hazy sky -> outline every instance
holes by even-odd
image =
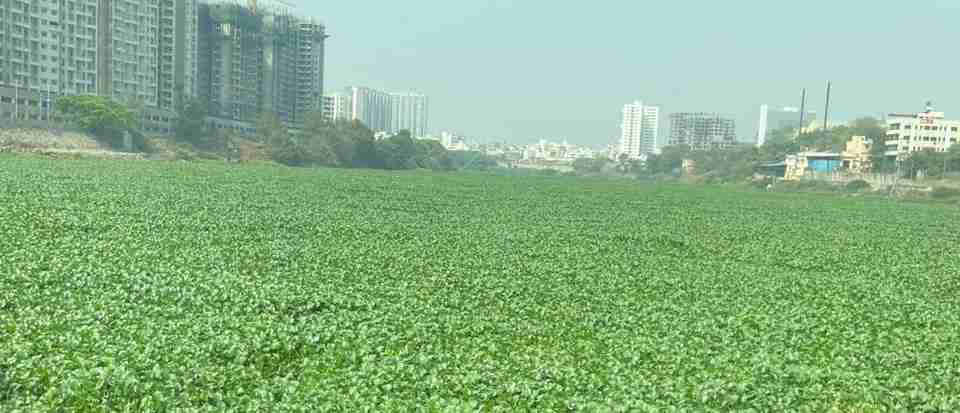
[[[430,130],[453,130],[477,138],[529,141],[540,138],[563,139],[579,143],[604,144],[618,140],[621,105],[637,99],[663,107],[662,124],[669,112],[694,111],[722,112],[736,117],[740,138],[754,137],[759,104],[799,105],[800,88],[807,87],[812,108],[822,115],[826,80],[834,81],[832,117],[843,119],[886,112],[919,110],[927,98],[952,118],[960,118],[960,57],[955,53],[960,36],[960,0],[913,0],[906,2],[867,0],[731,0],[604,0],[582,1],[534,0],[363,0],[339,1],[291,0],[300,13],[322,18],[330,33],[326,61],[326,90],[337,90],[353,84],[392,91],[418,91],[431,97]]]

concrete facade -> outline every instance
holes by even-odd
[[[199,96],[209,103],[209,112],[212,117],[241,122],[254,122],[262,112],[273,112],[284,122],[294,127],[302,125],[310,114],[323,112],[323,81],[326,32],[324,26],[310,19],[294,15],[292,11],[284,6],[264,7],[253,10],[246,6],[227,1],[202,2],[199,8],[198,64],[199,68]]]
[[[419,138],[427,136],[428,132],[428,117],[429,101],[426,95],[412,93],[390,93],[392,115],[390,133],[396,133],[402,130],[408,130],[414,138]]]
[[[349,120],[359,121],[375,132],[389,132],[393,124],[392,117],[393,113],[390,106],[391,98],[389,94],[381,91],[364,87],[347,87],[344,92],[347,99],[348,108],[347,111]]]
[[[960,121],[945,120],[945,113],[930,110],[920,113],[909,113],[889,114],[887,120],[887,130],[885,145],[885,156],[901,160],[910,153],[926,150],[932,150],[938,152],[947,152],[960,138]]]
[[[52,103],[58,96],[95,93],[98,79],[97,54],[97,40],[98,6],[96,1],[83,0],[42,1],[30,0],[0,0],[0,122],[39,121],[50,115]]]
[[[640,100],[624,106],[622,111],[621,134],[619,154],[627,156],[632,159],[639,159],[651,154],[656,153],[658,149],[657,144],[659,133],[659,107],[655,106],[644,105]]]
[[[194,94],[196,81],[195,45],[196,41],[196,0],[39,0],[0,0],[0,118],[15,121],[49,120],[54,116],[52,105],[59,96],[90,94],[106,96],[135,108],[145,122],[143,128],[150,131],[169,130],[169,119],[176,107],[178,98]]]
[[[852,173],[865,173],[870,172],[873,166],[873,161],[871,152],[873,143],[863,136],[854,136],[847,142],[844,150],[841,154],[842,169]]]
[[[675,113],[670,115],[671,129],[668,144],[672,146],[687,146],[693,150],[705,150],[728,147],[737,144],[735,120],[713,113]]]
[[[339,93],[325,95],[323,98],[324,110],[324,119],[329,122],[333,122],[339,120],[350,120],[351,117],[349,111],[349,100],[346,95]]]

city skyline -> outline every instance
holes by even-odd
[[[841,3],[812,0],[803,7],[790,7],[790,21],[806,22],[800,29],[786,30],[782,4],[756,1],[729,3],[690,1],[651,4],[604,1],[585,4],[505,1],[450,3],[439,1],[381,3],[365,2],[315,3],[303,0],[292,0],[301,10],[321,17],[331,28],[327,75],[332,91],[356,83],[387,90],[402,86],[432,96],[431,131],[455,130],[512,141],[530,141],[543,136],[563,136],[574,142],[596,145],[618,141],[621,106],[638,98],[661,107],[663,117],[679,112],[719,112],[731,115],[739,125],[738,138],[747,143],[756,138],[760,104],[799,106],[801,88],[808,89],[808,109],[823,113],[825,82],[834,81],[830,119],[850,120],[863,116],[879,117],[883,113],[915,110],[930,98],[946,113],[960,113],[960,86],[952,81],[952,57],[921,72],[906,61],[895,60],[879,67],[869,63],[892,50],[910,49],[913,55],[938,55],[942,41],[922,41],[898,33],[914,31],[935,39],[956,38],[960,31],[953,23],[960,15],[960,7],[941,1],[918,1],[902,11],[859,0]],[[636,47],[625,30],[639,10],[666,18],[650,20],[643,32],[668,40],[643,43],[643,53],[623,53]],[[893,31],[883,25],[857,25],[858,10],[869,9],[871,18],[901,21],[907,26]],[[529,32],[529,24],[549,3],[552,21],[537,24],[537,32]],[[394,15],[416,15],[416,20],[394,19]],[[685,16],[681,26],[669,16]],[[566,35],[572,27],[578,28],[573,39]],[[372,6],[383,12],[368,13]],[[693,6],[701,12],[688,13]]]

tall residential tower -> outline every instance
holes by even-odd
[[[38,120],[49,114],[52,103],[62,95],[97,94],[156,113],[172,113],[182,95],[194,95],[196,80],[196,0],[75,0],[40,1],[0,0],[0,119]]]
[[[390,93],[365,87],[347,87],[342,93],[330,94],[324,97],[325,117],[329,120],[349,120],[361,122],[373,131],[390,134],[394,134],[402,130],[408,130],[412,137],[419,138],[427,136],[428,132],[428,120],[429,100],[427,96],[414,93]]]
[[[396,133],[402,130],[406,130],[410,132],[413,137],[423,137],[427,135],[428,119],[428,98],[422,94],[404,93],[394,93],[390,95],[391,101],[392,118],[391,133]]]
[[[639,101],[624,106],[622,113],[620,153],[634,159],[638,159],[656,153],[659,128],[659,106],[648,106]]]

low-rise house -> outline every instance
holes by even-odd
[[[870,172],[873,166],[873,161],[871,152],[873,143],[864,136],[853,136],[847,143],[845,149],[841,154],[842,165],[842,169],[851,173],[855,173],[860,174]]]

